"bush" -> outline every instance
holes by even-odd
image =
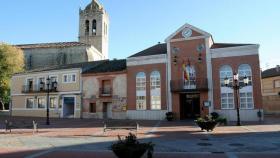
[[[166,118],[169,122],[170,121],[174,120],[174,113],[172,112],[167,112],[166,114]]]
[[[195,120],[195,123],[202,129],[200,130],[212,131],[213,131],[213,130],[216,126],[218,122],[212,119],[209,119],[209,117],[204,117],[206,118],[197,118],[199,119]]]
[[[154,146],[155,145],[150,142],[148,143],[140,143],[137,139],[135,135],[131,133],[129,133],[129,134],[123,141],[118,135],[118,142],[111,145],[111,150],[113,150],[113,151],[118,158],[141,158],[146,151],[148,151],[148,158],[152,158],[152,157]]]
[[[227,125],[227,119],[224,117],[220,117],[215,120],[220,124],[225,125]]]
[[[214,120],[219,118],[219,114],[216,112],[212,112],[211,115],[212,119],[214,119]]]

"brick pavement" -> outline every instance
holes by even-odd
[[[257,122],[245,123],[244,121],[243,126],[237,127],[232,123],[228,126],[222,126],[218,127],[212,132],[206,132],[202,131],[191,121],[177,121],[173,122],[161,121],[139,121],[141,128],[138,134],[139,141],[151,141],[156,144],[155,151],[157,152],[155,157],[207,157],[232,157],[259,157],[261,156],[280,157],[280,118],[271,118],[261,123]],[[124,130],[108,131],[103,135],[102,129],[103,125],[103,120],[87,119],[82,120],[78,119],[51,119],[51,126],[44,125],[45,120],[39,118],[13,118],[16,121],[20,121],[31,122],[35,119],[39,122],[39,133],[33,134],[31,129],[25,129],[21,128],[13,130],[12,133],[4,133],[2,121],[4,117],[0,117],[0,122],[2,130],[0,128],[0,157],[18,157],[31,156],[35,154],[47,151],[47,153],[43,153],[40,157],[53,157],[57,154],[63,157],[74,157],[82,154],[82,157],[90,156],[95,157],[97,153],[99,157],[115,157],[107,150],[111,143],[117,140],[117,135],[126,136],[129,131]],[[74,150],[73,153],[68,152]]]

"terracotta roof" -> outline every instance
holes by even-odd
[[[272,69],[268,69],[262,72],[262,78],[266,78],[280,76],[280,69],[279,67],[277,72],[277,68],[270,68]]]
[[[93,67],[87,70],[83,71],[83,74],[96,73],[97,73],[114,72],[126,70],[126,59],[122,59],[118,60],[110,60],[110,61],[108,60],[100,64],[95,67]]]
[[[242,46],[253,45],[255,44],[243,44],[229,43],[214,43],[211,47],[211,49],[222,48],[235,47]]]
[[[161,43],[163,44],[158,44],[146,49],[135,54],[129,57],[136,57],[143,56],[156,55],[163,54],[167,54],[167,44],[165,43]]]
[[[56,42],[54,43],[42,43],[32,44],[28,44],[14,45],[17,47],[23,49],[27,49],[42,48],[61,48],[66,47],[81,46],[87,46],[87,44],[78,42]]]

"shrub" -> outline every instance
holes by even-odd
[[[167,112],[166,114],[166,118],[169,122],[170,121],[174,120],[174,113],[172,112]]]
[[[148,150],[148,158],[152,158],[152,157],[154,146],[155,145],[150,142],[146,143],[140,143],[137,139],[135,135],[131,133],[129,133],[129,134],[123,141],[118,135],[118,142],[115,143],[111,145],[111,150],[113,150],[113,151],[118,158],[141,158],[146,151]]]
[[[212,112],[211,115],[212,119],[216,120],[217,119],[220,117],[218,113],[216,112]]]
[[[202,130],[213,131],[213,130],[216,126],[217,125],[217,121],[216,121],[212,119],[208,116],[204,117],[206,118],[197,118],[199,119],[195,120],[195,122],[201,129]]]
[[[227,125],[227,119],[224,117],[220,117],[215,120],[220,124],[225,125]]]

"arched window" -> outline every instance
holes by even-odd
[[[144,72],[139,72],[138,74],[137,72],[136,79],[136,109],[139,110],[146,110],[146,76]]]
[[[239,66],[238,71],[239,76],[240,80],[239,82],[240,84],[244,84],[243,81],[243,77],[248,77],[249,81],[248,86],[245,87],[241,89],[240,90],[239,97],[240,95],[240,108],[243,109],[252,109],[254,108],[253,99],[252,79],[252,73],[250,65],[246,64],[243,64]]]
[[[150,85],[151,105],[151,109],[154,110],[160,110],[161,108],[161,84],[160,75],[159,71],[153,71],[150,76]]]
[[[86,20],[85,23],[85,35],[89,35],[89,20]]]
[[[229,78],[230,82],[230,84],[232,84],[233,78],[233,73],[232,69],[229,65],[225,65],[221,67],[219,72],[220,76],[220,81],[221,99],[221,109],[234,109],[234,99],[233,90],[229,88],[224,85],[224,80],[225,78]]]
[[[32,67],[32,55],[29,55],[27,61],[27,69],[31,69]]]
[[[92,35],[96,35],[97,29],[97,23],[95,19],[92,21]]]
[[[230,82],[231,85],[233,81],[233,73],[232,69],[229,65],[225,65],[221,67],[220,70],[220,83],[222,87],[226,86],[224,84],[224,80],[225,78],[229,78]]]
[[[244,76],[248,77],[249,81],[248,85],[252,85],[252,74],[250,65],[246,64],[243,64],[239,66],[238,71],[239,76],[240,80],[241,81],[238,81],[242,83],[243,81],[243,77],[246,77]]]

